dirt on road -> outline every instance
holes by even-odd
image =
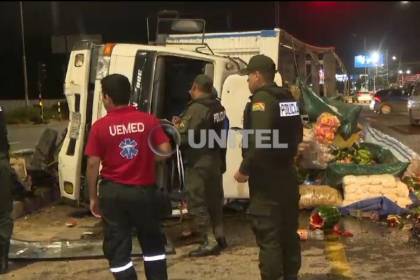
[[[252,280],[259,279],[258,258],[258,251],[254,237],[244,214],[228,211],[225,215],[226,233],[229,247],[219,255],[200,258],[188,258],[188,252],[195,248],[194,240],[181,239],[181,233],[188,225],[188,221],[181,222],[175,219],[165,221],[165,231],[175,247],[176,253],[168,255],[168,269],[169,279],[176,280],[198,279],[209,280],[223,279],[236,280]],[[87,231],[93,233],[98,239],[101,231],[100,221],[88,216],[80,218],[71,218],[75,213],[75,209],[71,207],[57,204],[43,209],[39,212],[17,220],[15,226],[14,239],[35,241],[77,240]],[[106,260],[102,257],[94,258],[54,260],[15,260],[11,267],[11,271],[0,279],[11,280],[21,279],[26,280],[54,280],[58,279],[71,280],[113,279]],[[312,244],[304,243],[302,252],[304,260],[302,267],[302,280],[339,279],[331,275],[331,267],[325,257],[322,243]],[[144,279],[144,271],[141,257],[135,256],[133,260],[140,279]],[[66,222],[74,223],[72,227],[66,226]]]

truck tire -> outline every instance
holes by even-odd
[[[383,104],[383,106],[382,104],[379,110],[381,114],[387,115],[391,113],[392,112],[392,108],[391,106],[387,104]]]

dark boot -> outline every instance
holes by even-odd
[[[209,243],[207,241],[202,244],[196,249],[190,252],[189,255],[191,257],[200,257],[212,255],[217,255],[220,253],[221,249],[219,245],[218,244],[214,245],[209,245]]]
[[[114,279],[119,280],[137,280],[137,275],[135,270],[134,267],[132,267],[128,269],[120,272],[113,273]]]
[[[222,250],[226,249],[228,245],[227,246],[226,238],[224,237],[220,237],[222,238],[216,238],[218,244],[221,250]]]
[[[167,280],[168,278],[167,271],[167,267],[166,258],[165,260],[149,261],[144,261],[145,272],[147,280]]]
[[[286,276],[285,275],[284,280],[298,280],[298,277],[296,276]]]
[[[8,256],[10,243],[9,242],[5,244],[0,244],[0,274],[3,274],[7,272],[8,268]]]

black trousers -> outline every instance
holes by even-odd
[[[296,174],[296,170],[292,167],[275,169],[275,168],[268,166],[265,168],[256,168],[251,172],[249,181],[250,189],[250,206],[248,210],[252,224],[252,229],[255,235],[257,243],[260,249],[259,256],[259,266],[262,280],[296,279],[301,265],[301,254],[300,241],[297,232],[298,227],[299,211],[298,207],[299,197],[298,186]]]
[[[4,153],[0,153],[0,274],[7,272],[9,247],[13,229],[13,221],[11,215],[13,207],[13,203],[12,192],[13,182],[11,173],[11,169],[8,156]]]
[[[103,214],[104,228],[104,236],[103,249],[105,257],[108,259],[114,278],[120,280],[130,280],[137,279],[135,270],[131,261],[132,239],[132,228],[136,229],[138,240],[142,249],[146,278],[149,280],[167,280],[167,271],[165,249],[166,240],[161,228],[159,206],[159,199],[156,186],[128,186],[105,180],[100,183],[99,197],[101,209]]]
[[[0,153],[0,245],[9,244],[12,233],[13,227],[13,221],[11,218],[11,213],[13,209],[13,202],[12,193],[13,183],[11,169],[8,157],[2,153]]]

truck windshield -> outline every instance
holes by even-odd
[[[130,100],[132,104],[137,105],[139,110],[147,112],[149,109],[150,99],[152,87],[153,73],[154,62],[156,58],[156,52],[139,51],[137,52],[133,71],[132,88],[132,94]]]

